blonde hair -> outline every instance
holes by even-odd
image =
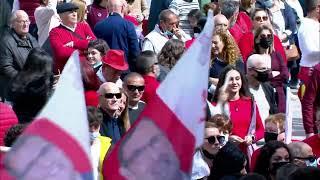
[[[224,46],[224,47],[221,53],[219,53],[219,57],[222,58],[223,61],[230,65],[235,65],[237,60],[239,60],[240,56],[240,51],[237,45],[232,36],[226,33],[227,32],[218,31],[213,34],[213,36],[219,36],[220,40],[223,42]],[[214,55],[213,56],[213,51],[211,51],[211,64],[213,63]]]
[[[86,20],[86,16],[87,12],[86,2],[83,0],[72,0],[71,2],[77,6],[78,7],[77,12],[77,18],[78,22],[82,22]]]
[[[271,115],[265,120],[265,124],[269,123],[270,122],[274,124],[279,124],[279,126],[280,132],[284,132],[285,130],[284,125],[285,119],[286,117],[284,113],[279,113]]]

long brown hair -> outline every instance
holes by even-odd
[[[263,30],[267,30],[271,33],[272,39],[272,43],[270,47],[269,48],[268,54],[270,54],[275,51],[274,48],[274,35],[272,27],[269,25],[263,25],[257,29],[254,34],[254,51],[253,53],[257,54],[261,54],[259,46],[259,43],[256,42],[258,37],[259,37],[261,33]]]
[[[219,32],[215,32],[213,36],[219,36],[220,40],[223,42],[224,46],[224,47],[221,53],[219,53],[219,57],[225,62],[230,65],[235,65],[237,60],[239,60],[240,56],[240,51],[237,45],[232,36],[226,33],[227,32],[217,31]],[[212,64],[214,57],[213,51],[211,51],[211,64]]]

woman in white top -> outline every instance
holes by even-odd
[[[35,10],[34,15],[36,23],[38,30],[38,41],[41,48],[48,38],[49,34],[49,33],[52,29],[60,25],[60,18],[57,13],[56,11],[56,7],[58,3],[62,2],[64,0],[41,0],[40,3],[41,5]]]

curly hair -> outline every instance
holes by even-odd
[[[235,65],[237,60],[239,60],[240,56],[240,51],[236,43],[231,35],[229,35],[225,32],[217,31],[219,32],[215,32],[213,36],[219,36],[220,39],[224,45],[224,47],[221,53],[219,53],[219,57],[230,65]],[[211,52],[211,65],[213,62],[214,58],[213,49]]]
[[[184,43],[182,41],[175,39],[170,39],[170,40],[166,42],[158,56],[158,58],[159,64],[160,64],[170,69],[172,69],[177,62],[179,60],[185,49]]]

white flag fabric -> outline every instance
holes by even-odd
[[[150,100],[140,115],[138,119],[120,141],[116,144],[108,157],[104,160],[103,169],[103,177],[106,179],[113,179],[120,180],[124,179],[133,180],[143,179],[154,180],[178,180],[190,179],[192,162],[196,144],[201,146],[204,136],[204,124],[206,116],[206,104],[210,55],[213,29],[213,15],[211,11],[203,31],[190,48],[185,53],[158,88],[155,94]]]
[[[291,105],[291,92],[289,87],[287,87],[286,90],[287,91],[286,94],[287,94],[286,99],[286,112],[285,129],[285,143],[287,144],[291,143],[292,139],[292,108],[290,107]]]
[[[191,46],[183,55],[161,84],[157,90],[157,94],[176,115],[196,138],[196,146],[200,146],[203,142],[204,128],[204,122],[206,115],[206,105],[208,82],[208,76],[212,42],[212,37],[214,26],[213,14],[209,14],[206,24],[203,31]]]
[[[75,179],[93,179],[92,172],[89,149],[89,135],[87,117],[79,59],[79,54],[76,50],[69,59],[61,75],[54,93],[40,113],[17,140],[11,149],[6,155],[4,161],[5,170],[12,179],[66,179],[70,180]]]

